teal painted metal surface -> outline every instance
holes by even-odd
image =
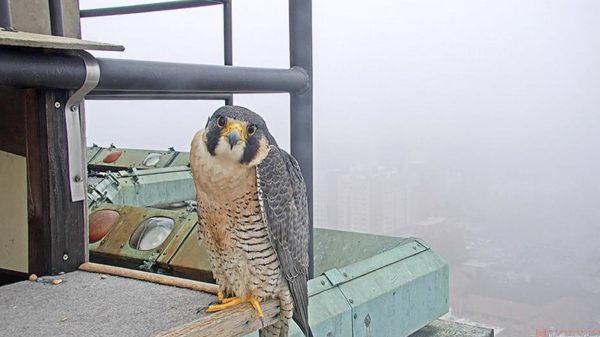
[[[172,161],[169,165],[170,167],[179,166],[188,166],[189,164],[189,152],[178,152],[178,154],[174,157]]]
[[[420,329],[448,312],[449,278],[448,263],[432,251],[424,241],[414,238],[399,238],[317,229],[315,233],[315,258],[322,263],[334,263],[336,256],[342,261],[355,261],[345,266],[341,264],[327,270],[321,275],[309,281],[309,320],[315,336],[340,337],[352,336],[357,337],[404,337]],[[302,333],[293,322],[290,329],[290,337],[303,337]],[[316,270],[323,269],[323,265],[316,264]],[[326,253],[330,256],[319,256]]]
[[[133,149],[111,147],[107,148],[93,146],[87,148],[87,159],[88,169],[94,171],[111,171],[124,170],[129,168],[146,169],[180,166],[186,166],[189,162],[189,153],[177,151],[171,148],[165,151],[155,150]],[[105,160],[110,153],[119,153],[118,157],[115,161],[105,162]]]
[[[91,147],[87,147],[86,154],[86,162],[89,162],[95,158],[98,153],[102,150],[102,148],[97,146],[93,146]]]
[[[88,206],[92,208],[95,203],[104,202],[136,206],[149,206],[189,200],[195,200],[195,190],[190,169],[187,167],[168,167],[164,168],[141,170],[133,169],[126,171],[120,171],[116,173],[108,173],[104,179],[94,186],[88,194]]]
[[[314,253],[315,275],[319,275],[326,271],[331,269],[349,265],[393,248],[411,239],[361,233],[324,229],[315,229],[314,242]]]
[[[368,273],[364,273],[352,282],[345,283],[339,286],[352,307],[354,321],[353,328],[355,337],[364,336],[405,336],[421,328],[448,311],[448,286],[449,285],[448,264],[430,250],[421,250],[417,248],[418,253],[408,255],[397,262]],[[349,276],[356,272],[360,273],[364,266],[350,266],[346,268]],[[404,250],[405,245],[394,250]],[[375,256],[373,260],[379,260],[379,256]],[[415,245],[408,249],[413,249],[419,245]],[[382,261],[371,261],[375,264]]]

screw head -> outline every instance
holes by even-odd
[[[348,301],[351,305],[352,304],[354,303],[353,299],[349,299]]]
[[[54,104],[54,107],[58,109],[59,108],[61,107],[61,103],[58,101],[57,100]]]
[[[77,175],[74,177],[74,181],[78,183],[82,181],[82,180],[81,176]]]
[[[72,112],[73,111],[77,111],[78,110],[78,106],[75,105],[71,107]]]
[[[325,281],[323,280],[322,279],[320,283],[322,284],[320,285],[325,285]]]
[[[67,261],[69,258],[68,254],[65,253],[62,258],[64,261]]]

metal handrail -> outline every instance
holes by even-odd
[[[230,66],[175,63],[150,61],[98,58],[101,76],[98,85],[92,94],[105,90],[116,91],[132,91],[139,95],[148,92],[181,93],[227,93],[301,93],[309,87],[308,73],[299,67],[288,69],[242,67]],[[12,50],[0,50],[0,84],[22,87],[34,87],[68,89],[78,89],[85,80],[85,66],[79,57],[65,54],[47,54],[40,52],[28,52]]]
[[[224,4],[223,3],[227,0],[184,0],[178,1],[157,3],[153,3],[127,6],[111,7],[80,10],[80,17],[83,18],[120,15],[133,14],[161,11],[200,7]]]

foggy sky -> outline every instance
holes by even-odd
[[[419,162],[424,168],[457,172],[474,186],[468,196],[461,187],[439,194],[433,185],[428,198],[453,199],[458,208],[484,212],[477,225],[489,236],[501,238],[500,248],[529,247],[538,256],[534,262],[541,271],[553,270],[557,256],[591,266],[587,272],[600,283],[600,251],[596,242],[600,228],[600,167],[598,158],[600,137],[600,1],[573,0],[436,1],[424,0],[370,2],[339,0],[313,0],[315,194],[325,182],[327,170],[379,166],[396,168]],[[83,38],[126,45],[125,53],[93,52],[99,56],[214,64],[222,64],[222,9],[217,7],[83,20]],[[124,102],[87,101],[88,143],[126,147],[188,150],[191,138],[221,102],[172,101]],[[288,68],[287,1],[234,1],[234,65]],[[281,146],[289,148],[289,104],[288,95],[235,95],[235,103],[247,106],[263,115]],[[106,6],[120,1],[81,0],[82,9]],[[589,328],[567,320],[560,329]],[[582,285],[573,283],[573,291],[583,290]]]

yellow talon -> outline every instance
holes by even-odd
[[[225,298],[221,299],[221,303],[225,304],[231,302],[232,300],[239,299],[238,297],[228,297],[230,298]]]
[[[230,298],[224,299],[224,300],[223,304],[211,305],[208,307],[207,312],[215,312],[220,311],[238,304],[242,303],[241,299],[237,297],[232,297],[234,298]],[[225,300],[229,300],[226,303]]]
[[[217,297],[220,303],[223,304],[227,303],[235,299],[239,297],[232,297],[226,298],[222,291],[220,290],[218,290],[217,295]]]
[[[218,300],[222,302],[225,297],[223,293],[220,289],[218,289],[217,294],[217,296]]]
[[[223,310],[230,307],[231,307],[244,302],[238,297],[232,297],[226,298],[221,290],[218,290],[217,297],[221,304],[210,305],[206,311],[210,313],[211,312],[215,312]],[[258,318],[260,319],[264,326],[263,314],[262,309],[259,302],[254,295],[250,295],[248,300],[251,304],[255,310]]]
[[[263,317],[263,313],[259,302],[254,295],[251,295],[249,299],[249,301],[254,308],[256,312],[258,317],[261,318]]]
[[[259,302],[254,295],[250,295],[249,299],[248,300],[254,308],[256,312],[257,316],[261,321],[261,323],[263,327],[265,326],[263,317],[263,313]]]

